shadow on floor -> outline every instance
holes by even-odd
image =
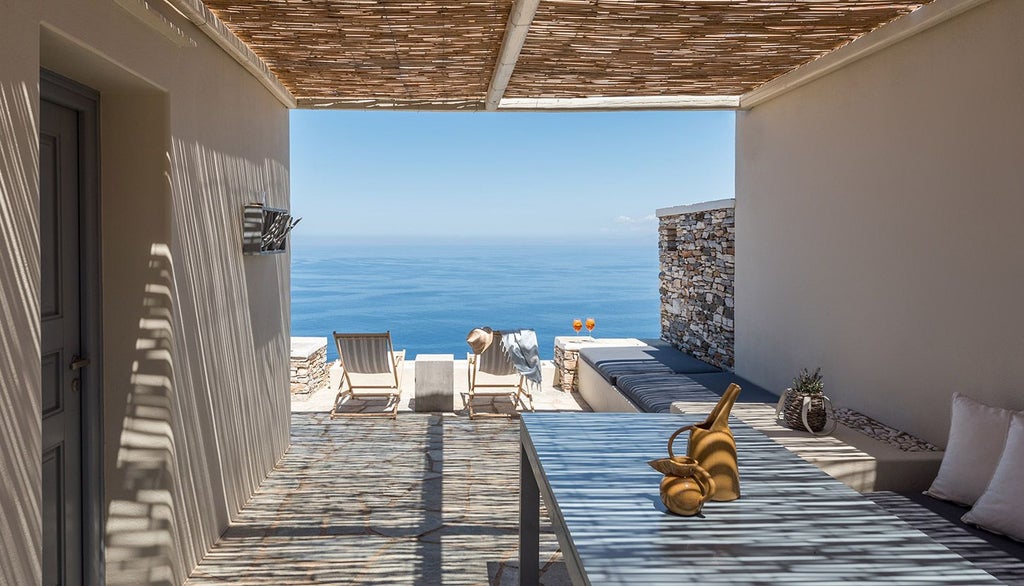
[[[212,584],[358,584],[365,583],[416,584],[466,583],[515,584],[518,577],[519,421],[507,419],[470,420],[449,415],[403,414],[398,420],[346,418],[332,421],[324,413],[297,413],[292,415],[292,444],[289,451],[186,583],[194,586]],[[569,584],[546,511],[542,511],[541,560],[545,560],[542,584]]]

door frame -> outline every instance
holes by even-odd
[[[40,98],[78,112],[79,161],[81,318],[81,342],[84,356],[91,360],[90,366],[82,371],[81,409],[82,487],[82,567],[84,584],[102,585],[105,574],[103,457],[102,316],[100,162],[99,122],[100,94],[94,90],[53,72],[40,69]]]

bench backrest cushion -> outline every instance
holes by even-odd
[[[937,476],[927,493],[931,496],[971,507],[984,492],[992,478],[1004,449],[1013,411],[989,406],[960,393],[953,393],[952,414],[948,444]]]
[[[1020,500],[1024,492],[1024,413],[1017,412],[1013,417],[1008,434],[1005,448],[991,481],[985,491],[971,510],[964,515],[963,521],[1015,539],[1024,542],[1024,509]]]

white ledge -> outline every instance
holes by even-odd
[[[327,337],[292,337],[290,340],[290,359],[300,359],[305,360],[312,356],[321,349],[325,349],[327,345]]]
[[[729,209],[735,207],[735,198],[715,200],[686,205],[656,209],[656,216],[659,218],[722,209]]]
[[[740,96],[623,96],[619,97],[556,98],[504,98],[500,100],[498,110],[589,110],[674,109],[735,109],[739,107]]]

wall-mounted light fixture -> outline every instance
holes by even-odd
[[[302,218],[293,218],[287,210],[267,207],[259,203],[251,203],[244,206],[243,211],[243,241],[242,250],[244,255],[256,255],[277,254],[285,252],[288,233],[300,222]]]

